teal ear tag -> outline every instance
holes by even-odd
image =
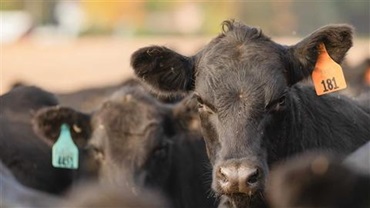
[[[67,124],[62,124],[60,134],[58,139],[52,148],[52,163],[53,167],[71,169],[77,169],[78,167],[78,149],[72,139],[69,127]]]

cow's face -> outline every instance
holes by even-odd
[[[196,58],[196,65],[197,71],[194,89],[199,105],[199,112],[204,136],[207,146],[209,157],[214,166],[213,177],[213,189],[222,194],[244,193],[250,195],[262,188],[267,170],[265,143],[262,139],[264,134],[265,126],[272,114],[284,109],[285,97],[288,84],[284,76],[284,71],[287,67],[282,56],[286,49],[274,43],[267,38],[258,30],[243,26],[220,36],[211,42]]]
[[[166,48],[156,46],[140,49],[133,54],[131,63],[137,75],[161,93],[173,93],[194,91],[198,100],[202,129],[209,157],[213,166],[213,183],[212,187],[218,194],[233,195],[255,195],[263,188],[268,169],[267,164],[266,143],[263,139],[266,132],[265,128],[270,124],[273,116],[282,112],[287,108],[285,104],[290,86],[311,74],[318,56],[317,48],[320,43],[324,43],[328,52],[335,61],[340,62],[352,43],[351,28],[347,26],[328,26],[318,30],[294,46],[283,46],[273,42],[259,30],[236,22],[224,22],[225,29],[223,33],[214,39],[197,54],[191,57],[185,57]]]
[[[81,165],[82,172],[86,167],[92,164],[97,164],[95,169],[101,181],[111,183],[122,183],[121,180],[125,180],[129,184],[152,186],[163,186],[169,175],[171,167],[172,151],[173,144],[172,139],[176,132],[174,125],[174,105],[167,105],[159,102],[154,98],[140,86],[125,86],[108,100],[103,103],[99,109],[90,116],[64,107],[55,107],[43,109],[36,113],[34,120],[34,125],[37,131],[48,143],[53,144],[58,137],[61,124],[66,123],[70,126],[72,138],[81,151],[85,151],[84,160]]]
[[[113,96],[110,100],[106,101],[94,115],[92,121],[92,125],[94,130],[88,146],[101,156],[101,175],[103,179],[112,181],[121,180],[121,175],[125,178],[133,178],[136,184],[145,185],[153,185],[148,183],[158,183],[154,185],[162,185],[168,176],[171,163],[171,148],[172,143],[169,138],[172,132],[166,132],[171,128],[167,119],[170,112],[162,103],[162,105],[143,91],[136,88],[135,89],[125,88]]]

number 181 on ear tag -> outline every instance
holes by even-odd
[[[312,73],[312,77],[317,96],[333,92],[344,89],[347,87],[346,83],[341,66],[334,61],[329,55],[326,50],[325,46],[322,42],[318,48],[319,53],[315,68]]]
[[[66,124],[62,124],[59,137],[55,144],[53,145],[52,150],[52,163],[53,167],[71,169],[77,169],[78,167],[78,149],[72,139],[69,126]]]

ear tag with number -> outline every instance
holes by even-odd
[[[52,148],[52,163],[53,167],[69,169],[77,169],[78,167],[78,149],[72,139],[69,127],[67,124],[62,124],[60,129],[60,134],[58,139]]]
[[[341,66],[334,61],[329,55],[326,50],[325,46],[322,42],[318,48],[319,53],[315,68],[312,73],[312,77],[316,92],[317,95],[321,95],[333,92],[344,89],[348,86],[347,85],[343,73]]]

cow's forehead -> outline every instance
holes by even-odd
[[[235,27],[232,31],[228,31],[211,41],[198,56],[196,77],[195,91],[212,100],[221,97],[234,94],[249,97],[250,102],[254,98],[258,97],[267,101],[281,93],[285,87],[286,83],[284,72],[287,65],[284,59],[285,47],[272,41],[258,30],[251,28],[241,28]]]
[[[146,128],[153,123],[159,123],[162,121],[162,117],[168,112],[164,110],[164,107],[157,102],[148,95],[144,93],[140,92],[129,92],[121,91],[110,98],[103,103],[97,111],[93,114],[92,123],[95,130],[99,130],[98,126],[103,126],[108,129],[112,132],[118,133],[118,132],[138,135],[144,133]]]
[[[103,140],[114,149],[118,148],[125,149],[127,145],[131,147],[149,149],[157,143],[159,138],[155,137],[155,132],[157,132],[161,124],[163,115],[160,108],[156,108],[155,104],[149,105],[149,103],[141,102],[126,101],[126,103],[118,102],[114,100],[105,103],[93,116],[94,139],[98,141]]]
[[[252,57],[256,54],[270,54],[278,52],[275,49],[279,48],[281,45],[276,43],[262,33],[262,31],[255,28],[251,28],[244,25],[234,25],[231,30],[226,31],[222,34],[210,41],[209,44],[204,47],[202,51],[202,56],[206,58],[206,59],[214,57],[223,57],[235,60],[244,58],[250,56]],[[211,61],[217,61],[216,59]]]
[[[237,61],[225,59],[221,62],[217,63],[210,63],[206,65],[200,65],[195,84],[195,91],[203,97],[211,97],[208,99],[215,99],[218,97],[222,97],[231,95],[235,95],[244,97],[251,101],[254,98],[263,99],[267,101],[280,95],[286,86],[286,81],[284,73],[285,69],[278,56],[271,56],[269,57],[260,57],[261,60],[257,61],[249,61],[247,60]],[[265,61],[264,59],[270,59]]]

